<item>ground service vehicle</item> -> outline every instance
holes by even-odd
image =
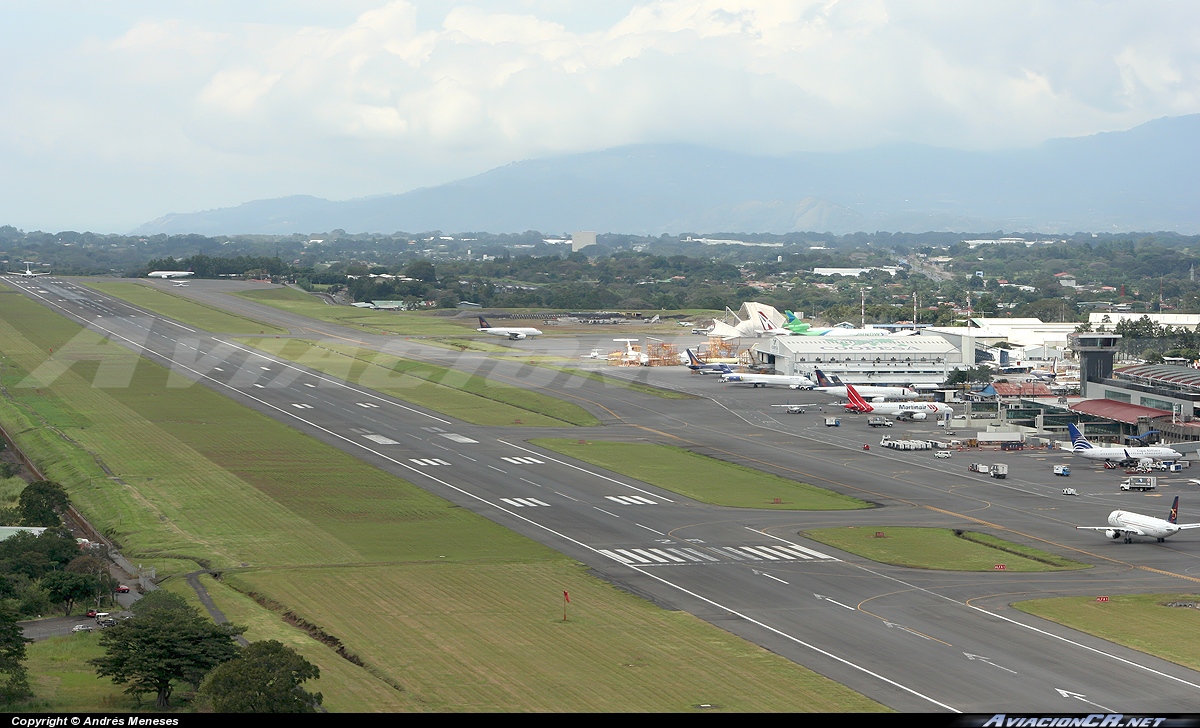
[[[1070,467],[1063,465],[1055,465],[1053,468],[1054,475],[1059,476],[1070,476]]]
[[[1077,496],[1078,494],[1075,488],[1066,488],[1061,492],[1065,496]]]
[[[1131,476],[1121,483],[1120,490],[1127,491],[1148,491],[1156,489],[1157,482],[1157,478],[1153,476],[1148,476],[1140,475],[1138,476]]]
[[[948,459],[952,457],[952,453],[948,451],[942,450],[934,453],[935,458],[942,459]]]
[[[827,417],[825,420],[825,425],[828,427],[840,427],[840,418]]]
[[[973,463],[968,466],[968,472],[976,472],[986,474],[990,474],[990,469],[988,465],[980,463]]]
[[[999,479],[1006,479],[1008,472],[1008,464],[992,464],[989,469],[989,473],[991,477]]]
[[[868,418],[868,425],[872,427],[893,427],[893,422],[887,418],[882,416],[873,416]]]

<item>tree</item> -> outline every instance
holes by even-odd
[[[31,697],[33,694],[29,687],[24,662],[26,656],[25,645],[33,640],[24,637],[23,630],[17,623],[17,614],[6,604],[1,604],[0,609],[0,672],[8,677],[0,682],[0,702],[8,704]]]
[[[57,527],[62,524],[60,514],[66,511],[70,503],[68,496],[62,486],[55,482],[46,480],[39,480],[31,483],[22,490],[18,498],[18,508],[22,515],[23,524],[29,526]]]
[[[88,575],[63,571],[55,571],[45,575],[41,580],[41,586],[47,590],[52,600],[64,605],[64,615],[69,616],[74,606],[75,602],[89,599],[95,592],[96,580]]]
[[[322,693],[312,694],[302,689],[301,684],[307,680],[320,678],[319,670],[292,649],[275,640],[253,643],[244,649],[240,657],[221,664],[211,672],[199,692],[209,699],[214,710],[223,713],[314,713],[323,700]]]
[[[135,616],[104,631],[99,641],[106,651],[105,656],[91,660],[100,677],[111,677],[114,683],[127,683],[126,693],[139,696],[148,692],[156,692],[156,708],[168,708],[174,681],[184,680],[197,685],[213,667],[237,656],[239,650],[234,638],[246,629],[228,624],[218,625],[201,616],[193,609],[159,605],[155,608],[142,609]]]

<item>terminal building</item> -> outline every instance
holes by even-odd
[[[818,367],[827,375],[836,375],[849,384],[870,384],[883,386],[942,385],[952,371],[963,367],[963,357],[960,349],[946,339],[939,336],[826,337],[776,336],[769,341],[756,344],[752,349],[756,361],[787,375],[808,375]]]

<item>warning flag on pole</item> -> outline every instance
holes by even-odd
[[[570,602],[569,593],[566,591],[564,591],[564,598],[567,603],[569,603]]]

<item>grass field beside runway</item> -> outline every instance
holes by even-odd
[[[208,581],[215,601],[234,621],[252,627],[251,639],[273,638],[304,645],[302,651],[323,669],[320,685],[332,710],[516,710],[678,711],[704,701],[735,710],[848,711],[881,710],[881,706],[848,689],[688,615],[669,612],[593,578],[581,564],[202,387],[169,387],[167,372],[21,296],[0,295],[0,373],[8,397],[0,397],[0,420],[24,451],[67,489],[85,517],[120,542],[128,559],[180,573],[188,560],[223,567],[228,581],[270,597],[269,607]],[[97,680],[87,664],[89,635],[31,648],[31,679],[46,710],[125,710],[119,686]],[[286,622],[279,612],[290,612],[338,639],[365,663],[361,668]],[[83,344],[89,356],[40,386],[20,386],[47,358],[66,364]],[[93,387],[97,370],[122,364],[132,367],[128,386]],[[562,590],[570,591],[579,611],[562,626],[555,621]]]
[[[282,288],[248,290],[231,294],[256,302],[315,319],[353,328],[375,334],[398,334],[420,336],[440,336],[461,337],[476,334],[477,322],[475,318],[452,319],[448,317],[416,312],[384,311],[326,304],[314,296],[292,288]]]
[[[480,526],[490,535],[465,541],[445,536],[461,518],[473,524],[478,518],[412,485],[201,386],[170,387],[168,371],[114,344],[98,344],[99,337],[33,302],[13,296],[0,305],[0,349],[5,355],[2,379],[9,395],[5,424],[28,455],[41,463],[49,476],[67,485],[74,501],[104,530],[135,553],[205,559],[216,565],[348,562],[386,559],[399,548],[416,557],[486,558],[492,550],[483,540],[526,542],[484,520]],[[53,347],[56,361],[67,359],[80,344],[89,344],[88,355],[108,358],[80,361],[46,387],[20,386]],[[132,372],[128,386],[92,387],[99,366],[126,367]],[[104,462],[124,484],[109,479],[96,461]]]
[[[105,282],[88,280],[85,285],[106,294],[187,325],[215,333],[250,334],[260,333],[273,334],[286,334],[286,330],[258,321],[231,313],[142,284],[123,282]]]
[[[723,506],[780,510],[848,510],[870,507],[866,502],[825,489],[691,452],[681,448],[659,444],[551,439],[532,439],[531,443],[702,502]]]
[[[422,709],[443,712],[492,711],[547,712],[692,712],[703,704],[728,712],[852,712],[881,710],[881,705],[681,611],[668,612],[587,575],[585,568],[566,559],[529,564],[412,564],[392,569],[365,567],[347,570],[330,568],[240,572],[227,578],[242,588],[295,606],[299,615],[343,639],[360,658],[403,688]],[[362,615],[383,610],[389,617],[384,629]],[[563,590],[571,594],[563,622]]]
[[[534,390],[505,385],[475,374],[404,358],[388,353],[346,345],[328,344],[298,339],[244,338],[238,340],[261,350],[341,379],[472,424],[490,426],[510,426],[560,427],[564,425],[594,426],[600,421],[580,406]]]
[[[1176,602],[1200,604],[1200,596],[1193,594],[1159,594],[1113,595],[1098,592],[1097,596],[1068,597],[1020,601],[1012,604],[1016,609],[1104,639],[1200,671],[1200,609],[1193,607],[1168,607],[1165,603]],[[1107,602],[1096,601],[1099,595],[1109,596]]]
[[[913,568],[962,571],[997,571],[996,564],[1004,564],[1004,571],[1025,572],[1057,571],[1090,568],[1089,565],[986,534],[964,531],[960,537],[952,529],[888,526],[871,526],[816,529],[805,530],[804,535],[808,538],[877,562]]]

